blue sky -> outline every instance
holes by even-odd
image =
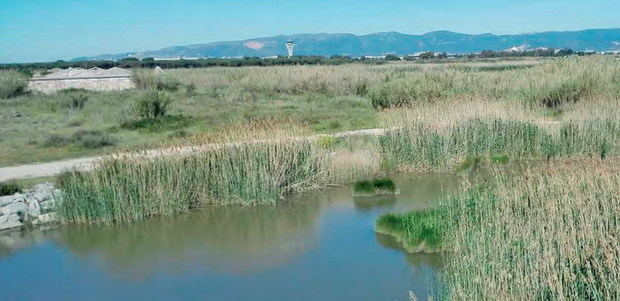
[[[620,28],[620,0],[561,1],[527,0],[514,1],[494,0],[398,1],[364,0],[290,0],[286,1],[264,0],[193,1],[169,0],[0,0],[0,62],[18,62],[49,61],[108,53],[159,49],[166,46],[183,45],[295,33],[340,32],[359,34],[388,31],[418,34],[436,30],[448,30],[467,33],[517,33],[554,30],[577,30],[591,28]]]

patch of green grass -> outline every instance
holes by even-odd
[[[354,184],[353,188],[354,192],[359,193],[369,193],[374,194],[375,192],[375,188],[372,182],[372,181],[365,180],[363,181],[358,181]]]
[[[178,130],[186,127],[191,124],[192,120],[191,118],[183,115],[167,115],[167,116],[156,118],[148,118],[137,120],[127,121],[121,124],[121,129],[134,130],[139,130],[149,132],[160,132],[165,131]]]
[[[321,148],[327,149],[331,149],[335,147],[339,142],[337,138],[333,136],[322,136],[318,138],[317,143]]]
[[[462,171],[474,169],[478,168],[482,160],[480,156],[467,156],[457,168],[457,170]]]
[[[0,183],[0,196],[4,196],[11,195],[16,193],[21,192],[22,188],[20,185],[15,182],[2,182],[4,183]]]
[[[380,178],[372,181],[373,187],[378,190],[394,192],[396,192],[396,186],[392,179],[386,178]]]
[[[49,136],[44,140],[43,145],[46,147],[50,147],[61,148],[70,145],[74,145],[82,148],[91,149],[95,149],[115,145],[115,140],[113,137],[106,133],[98,131],[84,130],[79,130],[70,135],[65,135],[53,134]]]
[[[446,222],[446,211],[439,209],[431,209],[420,211],[413,211],[402,215],[396,214],[385,214],[378,218],[375,227],[376,232],[382,234],[391,236],[401,243],[406,250],[410,252],[436,252],[442,250],[445,231],[444,226]]]
[[[364,180],[355,182],[353,186],[353,191],[356,196],[373,196],[377,194],[392,193],[396,193],[397,191],[395,183],[391,179],[387,178],[380,178],[372,180]]]
[[[505,154],[495,154],[491,155],[490,159],[492,163],[501,164],[505,164],[509,162],[510,160],[509,156]]]

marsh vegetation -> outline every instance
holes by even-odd
[[[372,181],[394,173],[437,172],[464,173],[481,168],[496,169],[486,181],[473,181],[429,210],[385,215],[377,220],[376,231],[396,237],[410,251],[442,252],[449,263],[442,273],[442,288],[438,297],[461,299],[618,299],[620,251],[618,241],[619,178],[617,169],[620,133],[620,62],[613,57],[555,58],[514,68],[515,63],[449,64],[423,64],[401,63],[372,66],[367,65],[222,68],[167,71],[166,76],[179,81],[171,90],[144,75],[144,90],[109,93],[90,93],[83,107],[44,112],[53,119],[69,115],[83,123],[68,130],[61,124],[57,130],[71,136],[81,130],[95,130],[109,134],[117,146],[142,145],[147,141],[174,146],[166,156],[148,156],[143,148],[104,158],[93,171],[66,173],[62,178],[63,199],[59,214],[68,223],[124,223],[160,215],[171,215],[206,205],[281,205],[293,192],[356,183],[354,190],[367,191],[395,188],[386,181]],[[44,99],[39,95],[24,95],[1,101],[0,106],[36,113],[65,92]],[[385,128],[383,135],[360,137],[312,136],[316,134],[371,127]],[[67,145],[47,145],[61,156],[86,152],[76,137]],[[525,172],[508,172],[513,162],[529,164]],[[8,123],[8,133],[28,125]],[[7,141],[17,142],[21,137],[9,135]],[[26,151],[39,151],[35,141]],[[87,117],[99,112],[99,121]],[[10,151],[4,160],[15,160]]]

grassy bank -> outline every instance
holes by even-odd
[[[439,292],[441,299],[485,300],[489,299],[524,300],[552,300],[565,298],[573,300],[613,300],[618,298],[620,251],[620,219],[617,214],[620,207],[620,179],[617,159],[598,160],[594,159],[563,159],[539,164],[522,174],[512,175],[497,171],[492,178],[483,184],[471,183],[464,186],[461,193],[442,202],[438,208],[425,211],[416,211],[401,215],[384,215],[377,220],[376,231],[396,237],[410,252],[444,250],[448,263],[443,272],[443,288]]]

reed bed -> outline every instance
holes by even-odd
[[[620,179],[617,160],[602,160],[584,159],[560,162],[531,169],[523,175],[513,177],[498,173],[487,185],[470,184],[463,194],[448,201],[446,223],[447,265],[443,272],[445,289],[441,299],[485,300],[617,300],[620,296],[620,216]]]
[[[422,123],[412,123],[387,132],[380,140],[384,157],[390,165],[397,166],[405,170],[438,169],[450,168],[471,158],[487,158],[500,155],[515,159],[548,159],[557,157],[585,155],[598,158],[605,158],[618,152],[618,140],[620,136],[620,119],[589,120],[580,122],[560,122],[547,126],[531,122],[496,118],[498,119],[470,119],[438,128]]]
[[[185,212],[193,208],[210,204],[225,205],[252,205],[261,204],[272,205],[291,193],[371,176],[379,170],[371,152],[361,152],[356,156],[344,156],[347,160],[340,161],[344,155],[320,145],[316,140],[282,138],[261,142],[231,143],[170,156],[117,155],[103,160],[94,170],[85,172],[70,172],[61,179],[63,192],[59,213],[67,223],[123,223],[159,215],[169,215]]]

